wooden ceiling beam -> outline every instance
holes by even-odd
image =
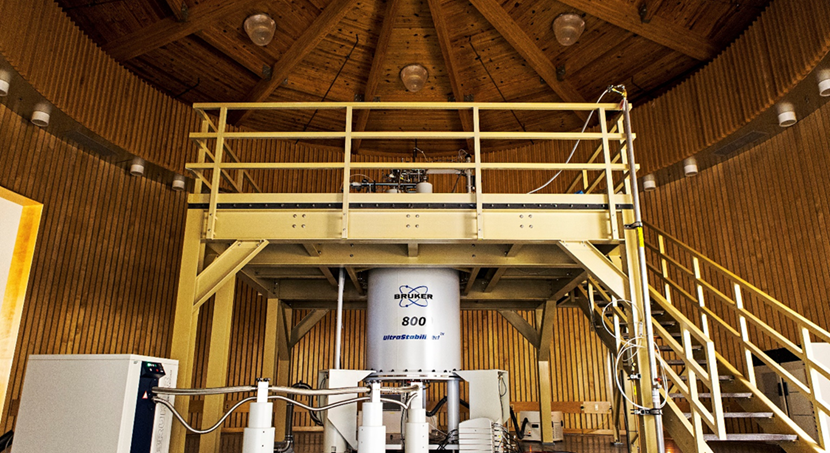
[[[167,4],[176,18],[179,22],[183,22],[187,20],[189,14],[188,8],[184,0],[165,0]]]
[[[167,18],[116,39],[105,44],[102,49],[113,58],[120,62],[126,61],[144,54],[175,41],[182,39],[201,30],[216,21],[251,4],[257,3],[262,0],[208,0],[188,10],[187,21],[181,23],[177,17]]]
[[[543,52],[524,31],[520,25],[503,9],[497,0],[470,0],[471,3],[517,52],[559,97],[564,102],[585,103],[586,101],[569,83],[558,81],[556,67]],[[587,120],[588,111],[573,112],[583,120]]]
[[[226,57],[235,61],[240,65],[248,70],[260,79],[267,77],[267,72],[271,72],[271,68],[266,61],[261,58],[242,46],[237,45],[234,41],[218,34],[215,30],[205,29],[195,34],[206,43],[226,56]]]
[[[697,60],[707,61],[715,57],[718,52],[716,45],[707,38],[663,18],[652,15],[648,23],[642,22],[637,5],[621,0],[558,0],[559,2],[576,9],[656,43],[672,49]],[[656,10],[656,5],[651,8]]]
[[[638,13],[640,17],[641,22],[650,23],[655,14],[665,0],[642,0],[638,7]]]
[[[272,67],[272,75],[270,79],[265,79],[257,83],[249,93],[246,99],[247,102],[263,102],[279,87],[289,74],[326,36],[345,16],[349,11],[355,0],[332,0],[323,11]],[[231,124],[237,125],[246,119],[253,112],[250,110],[234,112],[230,119]]]
[[[458,67],[453,51],[448,29],[445,17],[440,7],[440,0],[428,0],[428,5],[435,28],[447,74],[449,78],[454,99],[458,102],[464,102],[464,94],[461,88],[461,78],[457,71]],[[466,110],[458,110],[459,117],[462,125],[463,131],[468,132],[473,130],[473,118],[472,111]],[[467,139],[468,150],[472,151],[474,148],[474,139]]]
[[[364,101],[369,102],[373,101],[376,93],[377,87],[383,75],[383,63],[386,57],[395,21],[401,0],[387,0],[387,6],[384,15],[383,23],[375,50],[372,63],[364,91]],[[370,112],[369,110],[360,110],[356,112],[353,122],[353,132],[364,132],[367,124]],[[354,140],[352,148],[352,153],[358,153],[362,140]]]

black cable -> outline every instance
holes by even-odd
[[[317,413],[318,412],[312,411],[308,411],[310,417],[314,423],[318,426],[324,426],[324,424]],[[299,388],[309,390],[313,390],[311,386],[301,381],[296,383],[291,386],[293,388]],[[313,396],[309,395],[309,406],[313,406]]]
[[[359,42],[359,35],[356,35],[356,39],[355,43],[347,55],[344,61],[331,83],[321,100],[321,101],[325,101],[325,100],[345,66],[349,61],[352,54]],[[304,133],[310,125],[314,118],[318,112],[316,108],[309,120],[303,128]],[[295,142],[295,146],[299,142],[298,138]]]
[[[468,38],[471,48],[480,62],[483,68],[492,82],[495,87],[502,98],[504,102],[508,102],[506,98],[484,63],[483,60],[475,48],[472,41],[472,37],[468,35]],[[510,110],[512,114],[521,128],[523,132],[527,132],[527,131],[524,125],[519,119],[514,110]],[[531,144],[534,144],[534,140],[530,139]]]
[[[447,401],[447,397],[445,396],[444,396],[436,403],[432,410],[426,412],[426,417],[430,417],[434,416]]]

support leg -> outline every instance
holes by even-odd
[[[206,387],[224,387],[227,382],[227,375],[233,305],[236,279],[235,275],[219,288],[215,296],[207,369]],[[225,408],[225,395],[211,395],[205,397],[205,401],[203,413],[203,427],[213,423],[221,417]],[[220,444],[221,428],[200,437],[200,453],[220,453]]]
[[[275,385],[280,386],[288,386],[290,377],[290,369],[291,347],[289,343],[290,335],[290,328],[293,323],[293,316],[292,309],[279,302],[277,310],[277,334],[276,349],[277,355],[275,375]],[[276,437],[277,441],[283,441],[285,438],[286,414],[287,406],[285,402],[281,401],[275,401],[275,415],[274,420],[276,431]]]
[[[458,439],[458,431],[460,420],[460,381],[457,379],[453,379],[447,382],[447,409],[448,433],[451,433],[451,439]],[[452,434],[454,430],[456,434]]]
[[[204,251],[204,245],[200,243],[202,230],[203,210],[188,210],[186,222],[176,304],[170,353],[170,358],[178,360],[179,364],[177,382],[179,387],[190,387],[193,375],[193,359],[199,310],[193,310],[196,287],[196,277],[201,268]],[[170,453],[183,453],[185,449],[185,442],[186,430],[180,423],[173,423],[171,435]],[[189,413],[189,398],[181,397],[175,399],[175,406],[178,412],[187,417]]]
[[[540,315],[539,347],[537,353],[538,367],[539,389],[540,417],[542,444],[549,444],[553,443],[552,421],[551,412],[552,408],[551,403],[552,398],[551,391],[552,386],[550,358],[551,358],[550,349],[553,338],[556,315],[556,301],[550,300],[545,303]]]

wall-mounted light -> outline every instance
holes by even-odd
[[[244,22],[244,29],[253,43],[259,46],[265,46],[270,43],[274,35],[276,27],[276,23],[268,14],[260,13],[248,17]]]
[[[35,105],[34,110],[31,117],[31,122],[36,126],[44,128],[48,126],[50,119],[51,106],[48,103],[42,102]]]
[[[177,173],[174,177],[171,185],[173,190],[178,192],[183,191],[185,190],[186,182],[185,176],[178,174]]]
[[[776,107],[778,115],[778,123],[780,127],[784,128],[789,127],[797,123],[797,119],[796,112],[795,112],[793,104],[789,102],[780,102]]]
[[[580,15],[573,13],[567,13],[558,16],[553,22],[552,27],[557,41],[563,46],[569,46],[574,44],[579,38],[584,31],[585,23],[583,19]]]
[[[656,180],[653,174],[647,174],[643,179],[643,185],[644,191],[651,191],[655,190],[657,186],[656,181]]]
[[[418,92],[424,87],[428,77],[427,69],[419,64],[411,64],[406,66],[401,70],[400,75],[402,81],[407,90],[411,92]]]
[[[145,171],[145,160],[139,157],[135,157],[131,162],[130,171],[131,176],[143,176]]]
[[[8,96],[9,87],[10,89],[11,74],[7,71],[0,69],[0,97]]]
[[[817,73],[818,79],[818,87],[820,96],[825,97],[830,97],[830,69],[822,69]]]
[[[693,157],[689,157],[683,161],[684,170],[684,174],[686,177],[690,177],[694,176],[698,174],[698,167],[696,159]]]

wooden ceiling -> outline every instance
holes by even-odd
[[[481,0],[57,0],[74,22],[95,42],[128,69],[169,95],[188,103],[220,101],[353,101],[357,99],[392,101],[439,101],[472,99],[479,102],[518,102],[595,101],[609,84],[625,84],[633,103],[642,103],[664,93],[722,51],[750,25],[771,0]],[[402,111],[378,111],[357,119],[356,127],[371,130],[461,130],[469,128],[470,117],[450,111],[418,116]],[[288,114],[260,113],[231,118],[237,124],[254,129],[313,130],[343,129],[342,113],[299,111]],[[585,118],[568,112],[552,116],[522,111],[513,113],[482,113],[483,130],[574,130],[581,127]],[[576,44],[566,48],[556,42],[551,25],[559,14],[575,11],[586,19],[585,32]],[[251,43],[241,26],[247,16],[266,11],[278,23],[274,40],[264,48]],[[418,93],[407,92],[397,74],[408,63],[419,63],[430,71],[426,87]],[[409,154],[415,143],[366,141],[359,149]],[[433,154],[453,153],[467,144],[463,142],[418,142],[418,148]],[[501,142],[488,144],[492,150],[516,144]]]

